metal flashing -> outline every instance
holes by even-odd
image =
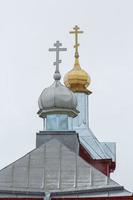
[[[8,166],[0,171],[0,191],[7,191],[25,192],[29,193],[38,191],[39,192],[63,192],[88,190],[93,189],[118,187],[119,185],[108,177],[103,174],[85,161],[78,155],[78,152],[74,152],[60,141],[55,138],[51,139],[44,144],[27,154],[23,157]]]
[[[79,133],[79,139],[81,143],[84,147],[89,153],[93,159],[112,159],[112,161],[115,161],[116,159],[116,144],[114,143],[103,142],[99,142],[98,140],[93,133],[89,128],[85,127],[86,128],[82,128],[76,129],[76,132]]]

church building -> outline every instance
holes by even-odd
[[[76,199],[81,200],[133,200],[133,194],[125,189],[123,186],[111,179],[111,175],[114,171],[116,166],[116,145],[112,142],[103,142],[99,141],[90,129],[89,120],[89,97],[92,93],[89,89],[90,82],[91,82],[89,74],[80,66],[78,47],[79,49],[78,34],[84,33],[76,25],[70,33],[74,35],[75,39],[74,50],[75,48],[74,60],[74,67],[64,76],[64,86],[61,82],[61,76],[59,68],[61,61],[59,57],[60,53],[66,50],[59,41],[54,42],[54,47],[49,49],[50,52],[54,52],[56,56],[55,64],[55,72],[53,78],[53,83],[42,91],[38,101],[39,109],[37,113],[42,120],[43,124],[43,129],[36,134],[36,148],[11,164],[0,170],[0,199],[7,200],[13,199],[26,200],[51,200],[72,200]]]

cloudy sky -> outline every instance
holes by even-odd
[[[90,88],[93,92],[90,98],[90,107],[89,111],[91,128],[100,141],[115,141],[117,144],[117,166],[112,178],[133,192],[133,1],[131,0],[37,0],[0,0],[0,93],[0,103],[1,107],[0,112],[0,169],[15,160],[34,148],[35,144],[36,132],[42,129],[42,120],[37,116],[38,106],[37,101],[41,91],[52,83],[54,68],[52,64],[54,60],[54,55],[48,52],[48,48],[51,47],[56,40],[60,40],[69,51],[63,52],[61,56],[62,62],[60,69],[62,76],[73,67],[73,39],[69,32],[75,24],[79,25],[84,32],[80,38],[80,58],[81,66],[91,75],[91,83]]]

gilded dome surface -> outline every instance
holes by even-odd
[[[86,88],[89,86],[90,82],[91,82],[90,77],[86,71],[82,69],[81,69],[78,59],[75,59],[75,63],[73,69],[66,74],[64,78],[64,84],[73,91],[76,92],[84,92],[89,93],[90,91]]]

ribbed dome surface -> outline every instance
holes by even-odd
[[[39,108],[40,110],[44,110],[46,112],[62,112],[67,110],[68,111],[72,110],[77,112],[76,108],[77,106],[77,100],[75,94],[69,89],[61,84],[60,81],[55,81],[51,86],[45,89],[44,89],[39,98],[38,102]]]

